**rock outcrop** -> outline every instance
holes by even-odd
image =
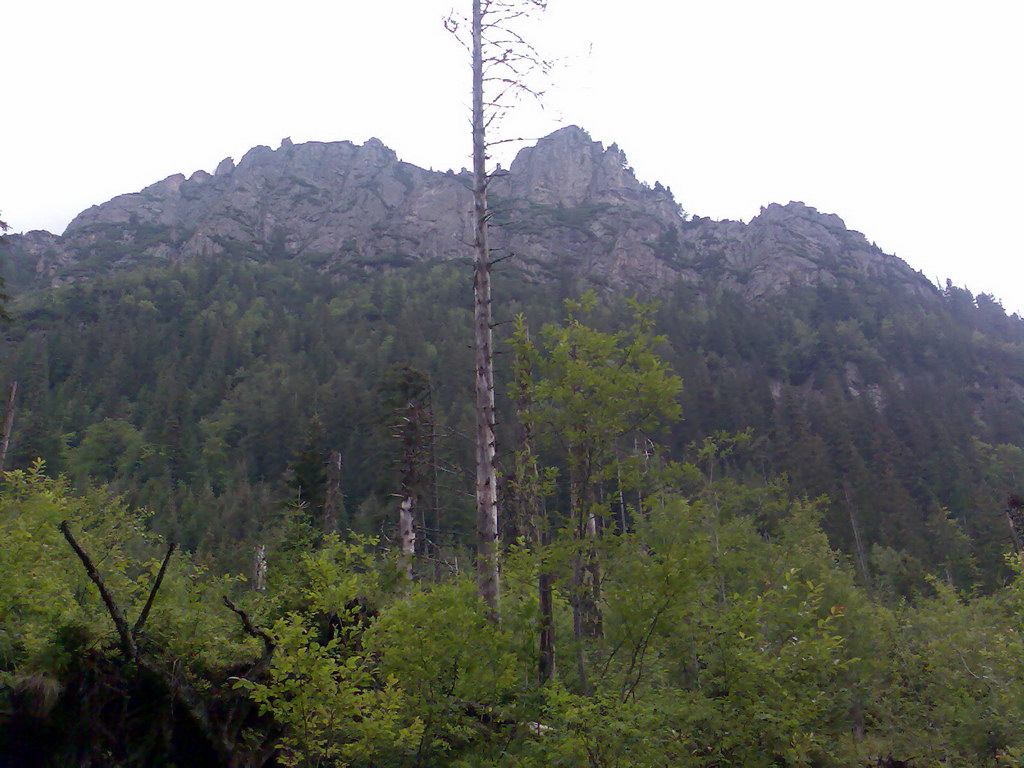
[[[395,268],[421,261],[469,257],[471,199],[466,174],[431,172],[399,160],[395,152],[374,138],[361,145],[345,142],[294,144],[286,138],[277,150],[255,146],[236,164],[228,157],[212,173],[179,174],[79,213],[61,237],[40,231],[7,237],[15,267],[11,273],[14,288],[65,282],[145,263],[207,257],[296,260],[328,273],[355,266],[367,269]],[[749,223],[686,217],[668,189],[640,183],[617,146],[605,147],[573,125],[556,132],[520,152],[508,170],[494,178],[491,199],[496,225],[492,242],[538,276],[574,275],[602,284],[643,286],[652,289],[682,281],[701,287],[723,286],[755,299],[775,294],[791,285],[854,284],[861,280],[893,280],[918,293],[933,291],[930,283],[894,256],[884,254],[835,215],[823,214],[801,203],[768,206]]]
[[[930,282],[897,257],[886,254],[858,232],[847,229],[842,219],[835,214],[823,214],[801,202],[791,202],[785,205],[770,204],[747,224],[696,219],[684,224],[684,234],[680,241],[681,258],[691,264],[705,280],[735,288],[751,299],[762,298],[799,285],[855,286],[862,281],[879,281],[900,285],[909,292],[919,295],[933,294],[937,290]]]

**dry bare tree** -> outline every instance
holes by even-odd
[[[488,168],[489,149],[496,144],[516,139],[489,140],[488,133],[521,96],[540,96],[530,79],[540,71],[546,71],[549,65],[519,31],[530,16],[546,8],[547,0],[472,0],[468,42],[463,36],[468,20],[453,13],[445,21],[446,26],[470,52],[472,76],[472,107],[471,124],[473,168],[475,385],[476,437],[477,570],[479,593],[489,607],[492,618],[497,619],[500,589],[498,559],[498,497],[496,459],[494,381],[491,292],[491,270],[493,262],[488,242],[489,213],[486,195],[491,178]]]
[[[344,511],[344,501],[342,489],[343,458],[340,451],[331,451],[326,468],[327,483],[322,520],[322,527],[324,534],[338,533],[341,529],[341,518]]]
[[[232,695],[210,707],[209,692],[192,685],[182,672],[178,661],[165,659],[154,653],[150,643],[141,643],[142,634],[176,548],[174,543],[169,544],[144,606],[134,624],[130,624],[123,609],[107,586],[96,563],[72,532],[68,521],[59,524],[59,529],[96,587],[115,629],[122,657],[160,686],[157,690],[165,691],[181,713],[185,730],[191,730],[217,754],[219,764],[229,768],[259,768],[271,761],[276,746],[274,738],[258,737],[249,724],[249,716],[255,713],[256,705],[246,696]],[[238,616],[245,633],[263,641],[263,654],[244,673],[250,677],[260,673],[268,667],[275,649],[275,643],[269,633],[253,624],[249,616],[224,596],[224,605]],[[171,727],[181,727],[172,721]]]
[[[6,459],[9,447],[15,413],[15,407],[18,385],[18,381],[12,381],[9,387],[9,391],[2,431],[2,438],[0,438],[0,474],[6,469]]]
[[[403,569],[411,580],[415,576],[414,562],[417,551],[424,553],[424,546],[417,541],[425,537],[424,490],[433,491],[434,453],[434,433],[431,384],[429,377],[424,372],[404,366],[398,366],[386,372],[378,386],[389,415],[397,421],[390,428],[391,436],[401,443],[400,467],[401,485],[398,528],[398,543]],[[421,535],[417,537],[417,526]]]

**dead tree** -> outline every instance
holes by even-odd
[[[488,139],[487,133],[521,95],[539,95],[529,82],[530,74],[539,69],[544,70],[549,66],[516,29],[532,13],[545,8],[547,0],[472,0],[469,42],[459,39],[470,50],[472,78],[472,106],[471,123],[473,170],[474,325],[476,436],[477,573],[479,594],[486,603],[493,620],[497,620],[500,588],[498,561],[498,490],[497,485],[491,279],[492,258],[488,242],[489,213],[487,195],[490,178],[487,168],[489,147],[497,142]],[[466,22],[452,15],[446,21],[446,27],[458,37]]]
[[[265,544],[261,544],[256,547],[253,566],[253,589],[259,592],[265,592],[266,586],[268,563]]]
[[[15,403],[18,386],[18,381],[13,381],[10,385],[8,398],[3,426],[2,443],[0,443],[0,473],[6,469],[6,460],[12,431],[15,412]]]
[[[414,577],[414,565],[416,550],[416,514],[419,506],[419,435],[422,418],[422,409],[420,400],[411,398],[406,402],[398,431],[402,446],[401,473],[401,501],[399,507],[398,541],[402,560],[403,569],[410,580]]]
[[[338,533],[341,529],[341,519],[344,512],[344,502],[341,484],[342,483],[343,461],[341,451],[333,451],[330,455],[326,468],[327,483],[323,510],[322,525],[324,534]]]
[[[871,580],[864,548],[855,510],[850,496],[849,485],[845,480],[843,484],[844,498],[850,521],[855,543],[857,556],[857,561],[860,567],[862,577],[865,584],[870,586]]]
[[[137,639],[144,627],[157,593],[161,585],[171,557],[176,547],[173,542],[169,545],[156,579],[153,584],[143,609],[134,625],[130,628],[124,614],[107,589],[101,576],[89,556],[74,537],[67,522],[63,521],[58,528],[82,563],[87,574],[96,586],[112,620],[118,635],[120,648],[128,661],[139,662]]]
[[[273,738],[257,742],[242,737],[247,716],[257,710],[247,699],[240,699],[225,711],[212,712],[206,705],[202,694],[181,677],[176,665],[166,666],[140,646],[139,641],[176,547],[173,543],[169,545],[143,608],[134,625],[130,625],[124,612],[113,597],[91,557],[73,534],[65,520],[58,528],[81,562],[87,574],[95,585],[114,625],[121,654],[127,662],[143,672],[151,679],[159,682],[175,704],[184,712],[211,749],[217,754],[221,765],[231,768],[254,768],[265,765],[274,752]],[[246,613],[236,607],[225,597],[225,605],[239,616],[245,633],[262,640],[264,648],[261,657],[248,671],[249,675],[257,674],[268,665],[275,648],[273,640],[267,632],[255,626]]]
[[[398,526],[398,546],[404,570],[411,580],[414,576],[414,563],[417,552],[423,552],[423,547],[417,542],[425,538],[424,486],[433,485],[434,441],[431,389],[429,377],[421,371],[402,366],[392,369],[384,378],[380,388],[383,399],[389,410],[389,415],[396,418],[397,422],[391,426],[391,436],[401,444],[400,469],[401,484]],[[417,528],[422,535],[417,536]]]
[[[1022,547],[1020,531],[1024,528],[1024,499],[1015,494],[1008,497],[1005,513],[1008,525],[1014,545],[1015,552],[1018,556],[1022,556]]]

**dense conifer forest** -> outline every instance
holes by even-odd
[[[0,756],[12,765],[589,766],[1012,766],[1024,761],[1023,576],[1015,530],[1024,440],[1024,325],[990,299],[953,286],[922,296],[879,282],[850,287],[799,286],[754,304],[733,292],[680,287],[635,297],[576,278],[540,279],[509,262],[495,273],[502,544],[499,616],[478,598],[473,569],[471,297],[466,266],[451,262],[333,275],[294,261],[218,258],[137,268],[17,295],[3,348],[3,378],[20,386],[0,506]]]

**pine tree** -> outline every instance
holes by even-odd
[[[295,492],[297,502],[304,507],[311,518],[316,519],[321,516],[326,498],[328,476],[326,463],[327,453],[324,446],[325,440],[323,427],[319,414],[315,412],[308,423],[303,441],[289,465],[290,473],[288,484]]]

